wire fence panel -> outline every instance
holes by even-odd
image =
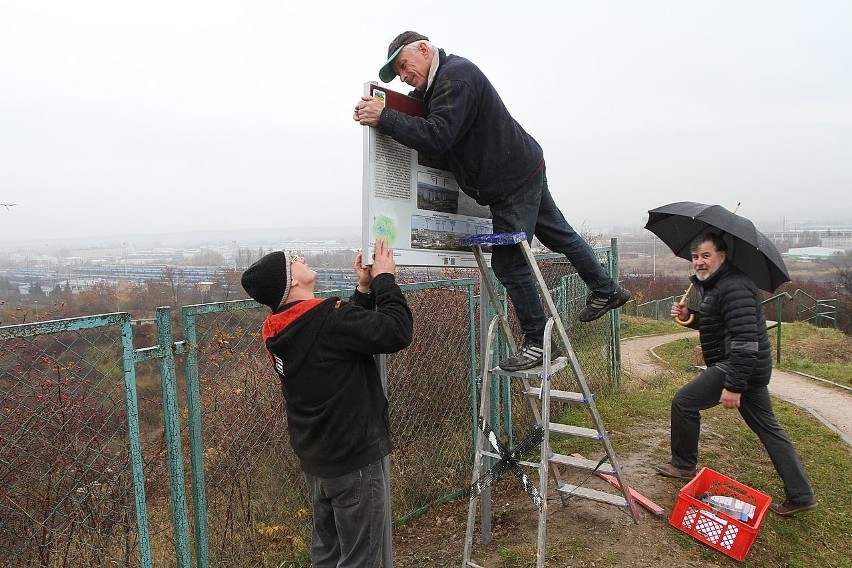
[[[133,350],[128,314],[110,314],[111,321],[75,329],[69,320],[0,328],[0,558],[16,558],[21,566],[152,566],[174,567],[189,564],[182,543],[194,542],[194,564],[200,568],[308,566],[312,515],[303,475],[290,445],[281,386],[259,334],[268,310],[251,300],[185,306],[181,312],[184,340],[172,338],[168,309],[158,309],[157,323],[137,322],[137,332],[147,340],[159,336],[159,346]],[[444,280],[423,281],[423,270],[402,268],[397,275],[414,316],[414,340],[409,348],[384,358],[394,450],[390,460],[393,521],[403,523],[435,504],[462,495],[470,483],[478,403],[477,380],[484,322],[476,270],[465,269],[435,270]],[[576,314],[585,304],[588,289],[561,255],[538,256],[541,269],[592,392],[615,385],[617,312],[587,324],[576,323]],[[516,385],[506,383],[499,389],[504,429],[513,437],[517,428],[529,428],[532,418],[515,409],[528,409]],[[192,513],[187,527],[171,493],[177,480],[181,495],[192,493]],[[554,378],[554,389],[577,390],[573,372],[567,369]],[[520,337],[510,302],[507,311],[517,341]],[[612,267],[609,250],[598,250],[602,264]],[[178,444],[169,436],[164,424],[179,428]],[[349,291],[317,294],[348,297]],[[122,324],[121,339],[116,338],[115,324]]]
[[[471,386],[476,372],[470,361],[475,361],[476,345],[474,337],[473,280],[468,284],[450,284],[440,288],[419,289],[404,284],[403,289],[414,317],[414,340],[408,348],[387,358],[388,399],[390,403],[391,427],[395,448],[390,460],[391,470],[393,510],[397,521],[406,519],[433,503],[439,502],[469,484],[470,468],[472,457],[472,417]]]
[[[134,480],[141,478],[137,413],[132,368],[132,348],[129,319],[125,313],[0,328],[0,557],[13,566],[65,567],[150,566],[144,491]]]
[[[187,364],[187,376],[198,385],[190,388],[189,397],[197,396],[198,417],[190,411],[189,421],[200,420],[200,456],[192,456],[199,469],[193,476],[197,483],[202,476],[204,486],[195,488],[194,495],[203,494],[206,501],[206,525],[195,530],[198,541],[199,530],[203,529],[203,542],[196,542],[196,551],[212,566],[223,567],[234,566],[279,566],[281,562],[304,560],[309,546],[311,525],[310,504],[299,464],[290,446],[281,385],[260,338],[260,329],[268,310],[252,302],[236,302],[226,310],[195,314],[191,308],[184,308],[184,320],[192,327],[190,348],[197,353],[197,375]]]
[[[251,302],[233,302],[219,310],[195,313],[193,308],[184,308],[185,319],[192,330],[189,348],[197,352],[198,416],[201,423],[203,492],[206,503],[206,534],[196,552],[212,566],[279,566],[283,561],[303,565],[308,561],[311,530],[310,501],[299,464],[289,444],[284,403],[279,378],[274,372],[260,337],[260,327],[269,310]],[[471,413],[472,281],[402,285],[415,321],[414,343],[404,351],[387,356],[387,387],[395,448],[391,461],[392,505],[396,518],[401,519],[467,485],[471,452]],[[190,384],[195,372],[187,368]],[[341,293],[329,292],[319,296],[333,296]]]

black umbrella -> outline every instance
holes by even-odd
[[[758,287],[771,293],[780,285],[790,280],[784,261],[774,244],[754,226],[750,220],[718,205],[710,205],[694,202],[676,202],[649,211],[649,218],[645,228],[660,238],[678,257],[691,260],[690,245],[694,238],[703,233],[710,232],[720,235],[728,245],[727,259],[751,277]]]

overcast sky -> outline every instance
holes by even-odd
[[[361,226],[362,128],[350,118],[365,81],[376,80],[391,38],[409,28],[425,34],[446,51],[472,59],[490,79],[515,117],[544,147],[550,189],[569,221],[578,229],[645,224],[648,209],[681,200],[721,203],[766,226],[825,218],[852,222],[852,1],[824,1],[497,1],[363,2],[341,1],[77,1],[0,0],[0,203],[17,203],[0,209],[0,242],[32,238],[273,227]],[[395,80],[389,87],[407,93],[408,87]]]

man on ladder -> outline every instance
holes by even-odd
[[[512,117],[488,78],[471,62],[459,56],[448,55],[423,35],[407,30],[389,44],[388,58],[378,74],[385,83],[397,77],[415,89],[409,95],[422,100],[426,107],[426,118],[411,116],[384,107],[381,102],[366,95],[357,104],[353,118],[362,125],[374,127],[404,145],[431,156],[441,156],[464,192],[480,204],[490,206],[494,234],[524,232],[529,243],[535,235],[544,246],[567,257],[591,291],[586,305],[579,314],[580,321],[589,322],[630,300],[630,292],[619,286],[602,266],[591,247],[567,222],[549,192],[542,147]],[[494,247],[491,258],[493,270],[511,298],[524,338],[522,346],[499,364],[506,371],[520,371],[541,365],[543,360],[543,336],[547,318],[542,307],[535,280],[518,246]],[[561,355],[557,345],[552,345],[551,358]]]

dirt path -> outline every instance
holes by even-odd
[[[806,409],[826,426],[838,434],[848,444],[852,447],[852,392],[825,384],[818,380],[812,379],[793,373],[773,369],[772,378],[769,385],[770,392],[781,399]],[[689,331],[676,334],[625,339],[621,344],[622,366],[631,376],[646,377],[658,372],[657,362],[658,358],[653,349],[667,343],[686,337],[697,336],[697,332]]]

